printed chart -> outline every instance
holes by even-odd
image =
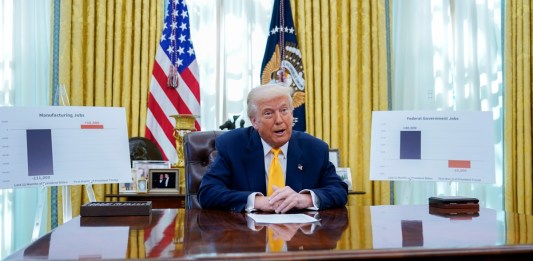
[[[495,183],[493,128],[492,112],[447,112],[399,111],[375,111],[372,118],[370,180],[377,180],[447,181],[490,183]]]
[[[70,185],[127,182],[131,180],[128,137],[125,112],[124,108],[84,107],[61,107],[37,107],[33,108],[19,107],[0,107],[0,188],[16,188],[42,186]]]

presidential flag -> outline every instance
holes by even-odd
[[[270,29],[261,69],[261,84],[276,82],[293,89],[294,118],[293,127],[295,130],[306,131],[305,112],[305,83],[302,59],[302,55],[298,46],[296,34],[292,17],[291,9],[289,0],[275,0],[271,18]]]
[[[174,133],[175,121],[169,115],[185,114],[200,115],[200,96],[198,66],[190,35],[189,14],[185,0],[170,0],[168,6],[164,22],[164,26],[154,63],[149,95],[146,128],[146,138],[155,142],[166,160],[173,164],[178,161]],[[196,130],[200,130],[198,119],[195,123]]]

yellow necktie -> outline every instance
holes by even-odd
[[[283,246],[284,242],[282,239],[278,238],[275,239],[273,233],[273,231],[271,227],[267,227],[268,239],[268,245],[270,252],[280,252],[283,250]]]
[[[267,195],[268,196],[272,195],[273,191],[273,187],[274,185],[280,188],[285,186],[285,180],[281,165],[279,161],[278,156],[281,151],[279,148],[273,148],[271,151],[273,155],[271,164],[270,166],[268,178]]]

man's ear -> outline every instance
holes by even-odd
[[[258,129],[258,125],[256,119],[257,118],[250,118],[250,120],[252,124],[253,128],[257,130]]]

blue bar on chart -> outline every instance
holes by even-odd
[[[28,129],[26,131],[27,151],[28,175],[32,176],[53,175],[53,161],[52,142],[51,129]]]
[[[400,131],[400,159],[421,159],[421,131]]]

